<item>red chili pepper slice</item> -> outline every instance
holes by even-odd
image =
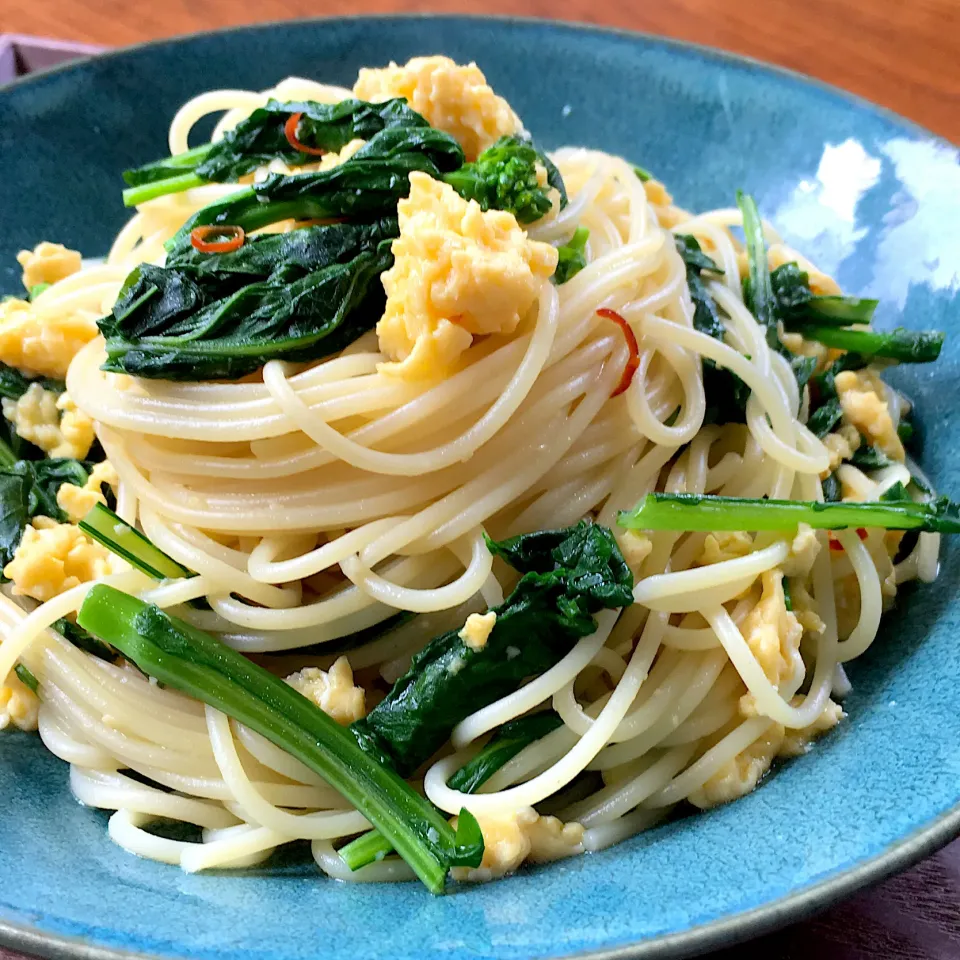
[[[614,310],[607,308],[601,308],[596,311],[598,316],[612,321],[618,324],[623,332],[629,351],[629,356],[619,383],[610,396],[614,397],[624,392],[629,386],[639,365],[639,350],[637,341],[633,330],[624,318]]]
[[[241,227],[233,225],[206,225],[194,228],[190,233],[191,245],[201,253],[227,253],[235,251],[241,248],[245,241],[245,231]]]
[[[831,550],[838,551],[843,551],[843,547],[839,540],[834,537],[832,533],[829,536],[829,545]],[[868,531],[864,528],[857,528],[856,532],[861,541],[865,541],[868,536]]]
[[[301,142],[298,138],[297,134],[300,121],[303,115],[302,111],[291,115],[286,122],[284,126],[284,134],[288,142],[295,150],[309,155],[320,156],[327,152],[324,148],[312,147]]]

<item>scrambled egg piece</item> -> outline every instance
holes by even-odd
[[[670,207],[673,203],[673,196],[668,192],[663,183],[653,178],[649,178],[643,185],[647,201],[653,205],[663,207]]]
[[[882,398],[882,386],[867,371],[845,371],[835,376],[835,385],[845,419],[862,433],[873,444],[893,459],[902,462],[905,458],[905,450],[896,430],[888,406]]]
[[[500,137],[522,131],[522,124],[506,100],[496,95],[487,83],[484,75],[474,62],[463,66],[444,56],[414,57],[403,67],[393,62],[385,68],[361,68],[354,89],[354,96],[375,103],[401,96],[434,127],[451,135],[461,144],[468,160],[473,160]]]
[[[99,333],[94,315],[85,313],[68,312],[54,316],[42,313],[36,305],[14,297],[0,302],[0,361],[30,374],[37,374],[63,380],[71,361],[78,351]]]
[[[327,672],[315,667],[308,667],[293,674],[286,678],[287,683],[318,706],[333,719],[344,726],[365,716],[365,693],[362,687],[354,685],[352,670],[347,656],[341,656],[332,665]]]
[[[819,736],[835,727],[845,715],[841,706],[829,698],[823,710],[815,721],[807,727],[797,730],[790,729],[786,730],[778,755],[782,757],[797,757],[809,752],[813,743]],[[800,698],[795,698],[794,705],[798,703]]]
[[[15,674],[11,673],[6,685],[0,686],[0,730],[6,729],[11,723],[21,730],[29,732],[37,730],[38,712],[40,703],[39,699],[30,688],[23,684]]]
[[[489,611],[484,614],[473,613],[468,616],[463,627],[459,632],[459,637],[471,650],[478,651],[484,648],[496,622],[497,617],[495,611]]]
[[[641,566],[653,550],[653,544],[648,535],[627,529],[618,533],[618,543],[622,554],[635,579],[639,577]]]
[[[807,589],[805,582],[799,579],[791,579],[790,584],[793,611],[804,632],[818,635],[822,634],[826,627],[824,622],[817,613],[816,602]]]
[[[687,799],[700,809],[707,809],[739,798],[754,790],[769,769],[781,746],[784,735],[784,726],[772,722],[763,735],[725,764],[700,787],[689,795]]]
[[[783,574],[789,577],[801,577],[806,578],[810,573],[821,548],[821,544],[815,531],[807,524],[799,524],[797,532],[791,544],[789,555],[782,565]]]
[[[477,819],[483,835],[485,848],[481,865],[476,868],[455,868],[452,872],[455,880],[488,881],[513,872],[526,860],[534,862],[547,862],[582,852],[583,827],[576,822],[564,823],[555,817],[540,817],[532,807],[525,807],[514,813],[498,815],[479,815]]]
[[[379,365],[381,371],[414,379],[445,373],[471,344],[475,335],[512,333],[533,304],[543,282],[554,273],[558,252],[549,244],[529,240],[511,213],[492,210],[484,213],[475,201],[466,201],[450,187],[421,172],[410,173],[410,196],[398,203],[400,236],[392,244],[396,264],[381,276],[388,303],[376,330],[381,351],[394,362]]]
[[[21,250],[16,259],[23,269],[22,278],[23,285],[28,291],[38,284],[52,284],[81,270],[81,254],[60,244],[43,241],[36,246],[33,251]]]
[[[808,752],[814,740],[837,725],[844,716],[842,708],[829,698],[823,710],[813,723],[802,729],[785,729],[780,723],[771,723],[763,735],[725,764],[699,788],[688,796],[688,800],[702,810],[738,799],[756,788],[776,757],[796,757]],[[795,707],[802,701],[802,697],[794,697],[790,704]]]
[[[327,153],[323,155],[317,167],[318,170],[325,171],[334,168],[349,159],[355,154],[365,145],[366,141],[359,139],[355,139],[350,141],[343,147],[339,153],[333,152]]]
[[[753,540],[749,533],[738,531],[725,531],[707,534],[701,553],[696,559],[695,564],[700,566],[713,564],[745,556],[753,550]]]
[[[822,440],[828,451],[830,459],[829,468],[820,474],[820,480],[824,479],[837,469],[841,462],[848,459],[854,454],[861,444],[861,437],[859,431],[850,424],[842,424],[835,433],[831,433]]]
[[[783,574],[780,569],[765,571],[761,576],[762,588],[761,599],[745,618],[742,628],[743,635],[750,649],[758,661],[768,680],[777,688],[784,681],[802,675],[804,667],[799,648],[803,630],[794,613],[787,611],[783,589]],[[757,715],[758,711],[753,694],[746,693],[740,700],[740,712],[747,717]]]
[[[66,392],[59,395],[55,392],[44,389],[40,383],[32,383],[19,400],[2,399],[2,415],[13,424],[18,435],[40,447],[49,457],[82,459],[86,457],[95,438],[93,421],[79,410]]]
[[[89,538],[77,527],[68,523],[59,523],[47,517],[37,516],[26,528],[12,560],[4,569],[4,576],[13,582],[14,595],[27,596],[44,602],[82,583],[98,579],[117,571],[120,563],[107,549]]]
[[[98,503],[106,504],[106,500],[102,492],[102,486],[106,484],[115,488],[119,481],[115,470],[108,460],[95,465],[89,476],[86,484],[82,487],[69,483],[62,484],[57,493],[57,504],[65,512],[72,523],[77,523]]]

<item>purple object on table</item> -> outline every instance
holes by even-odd
[[[813,918],[747,944],[712,954],[705,960],[901,960],[960,960],[960,839],[926,861],[872,889],[860,893]],[[12,34],[0,34],[0,86],[22,76],[103,51],[104,47]],[[30,960],[24,955],[0,948],[0,960]]]
[[[13,34],[0,34],[0,86],[26,74],[45,70],[56,65],[98,53],[103,47],[86,44]]]

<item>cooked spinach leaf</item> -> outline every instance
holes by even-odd
[[[123,290],[116,311],[99,323],[106,340],[105,370],[141,376],[177,380],[233,379],[254,371],[275,357],[296,362],[316,359],[341,350],[375,325],[383,311],[384,295],[377,278],[393,263],[389,241],[382,241],[374,250],[363,250],[346,263],[334,263],[289,282],[282,269],[265,280],[250,283],[207,303],[202,286],[184,273],[143,265]],[[159,296],[152,310],[150,301]]]
[[[350,726],[363,747],[388,762],[404,776],[412,772],[444,743],[453,727],[472,712],[515,690],[527,677],[544,672],[566,654],[578,640],[597,629],[593,614],[601,609],[622,607],[632,602],[632,576],[609,529],[583,522],[569,529],[530,534],[499,543],[489,542],[490,549],[524,575],[508,598],[494,609],[497,620],[484,646],[477,650],[467,646],[455,629],[432,640],[412,660],[408,671],[396,682],[387,697],[365,717]]]
[[[781,265],[771,272],[770,278],[779,318],[789,327],[797,324],[810,323],[826,325],[864,324],[869,323],[878,304],[878,300],[843,296],[823,296],[814,294],[809,285],[809,274],[801,269],[796,262]]]
[[[701,276],[704,270],[718,274],[722,272],[713,259],[703,252],[697,239],[690,235],[675,235],[674,240],[677,251],[685,263],[687,285],[694,307],[693,325],[696,330],[722,342],[724,338],[725,329],[715,302],[706,287]],[[702,361],[702,374],[707,406],[703,423],[710,424],[742,423],[746,420],[745,410],[751,391],[741,378],[731,371],[718,365],[711,359],[705,357]]]
[[[130,189],[124,190],[124,202],[128,206],[210,181],[221,182],[234,181],[275,159],[280,159],[290,167],[314,162],[318,157],[297,149],[287,135],[287,123],[294,114],[300,114],[294,140],[311,149],[337,153],[353,139],[368,140],[387,127],[429,127],[428,122],[402,99],[392,99],[376,105],[351,98],[331,105],[314,101],[281,102],[271,99],[265,106],[255,110],[218,141],[126,171],[123,176]]]

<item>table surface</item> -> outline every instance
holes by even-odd
[[[695,0],[486,0],[481,4],[460,0],[438,0],[424,5],[408,0],[327,0],[323,5],[305,0],[261,0],[253,5],[227,0],[63,0],[0,0],[0,32],[24,33],[114,46],[134,43],[153,38],[251,22],[310,16],[424,10],[557,17],[652,32],[732,50],[807,73],[856,93],[912,119],[956,143],[960,143],[960,2],[956,0]],[[819,917],[742,947],[715,954],[713,960],[761,960],[956,960],[960,957],[960,841],[910,871],[839,904]],[[22,956],[0,949],[0,960],[23,960]]]

